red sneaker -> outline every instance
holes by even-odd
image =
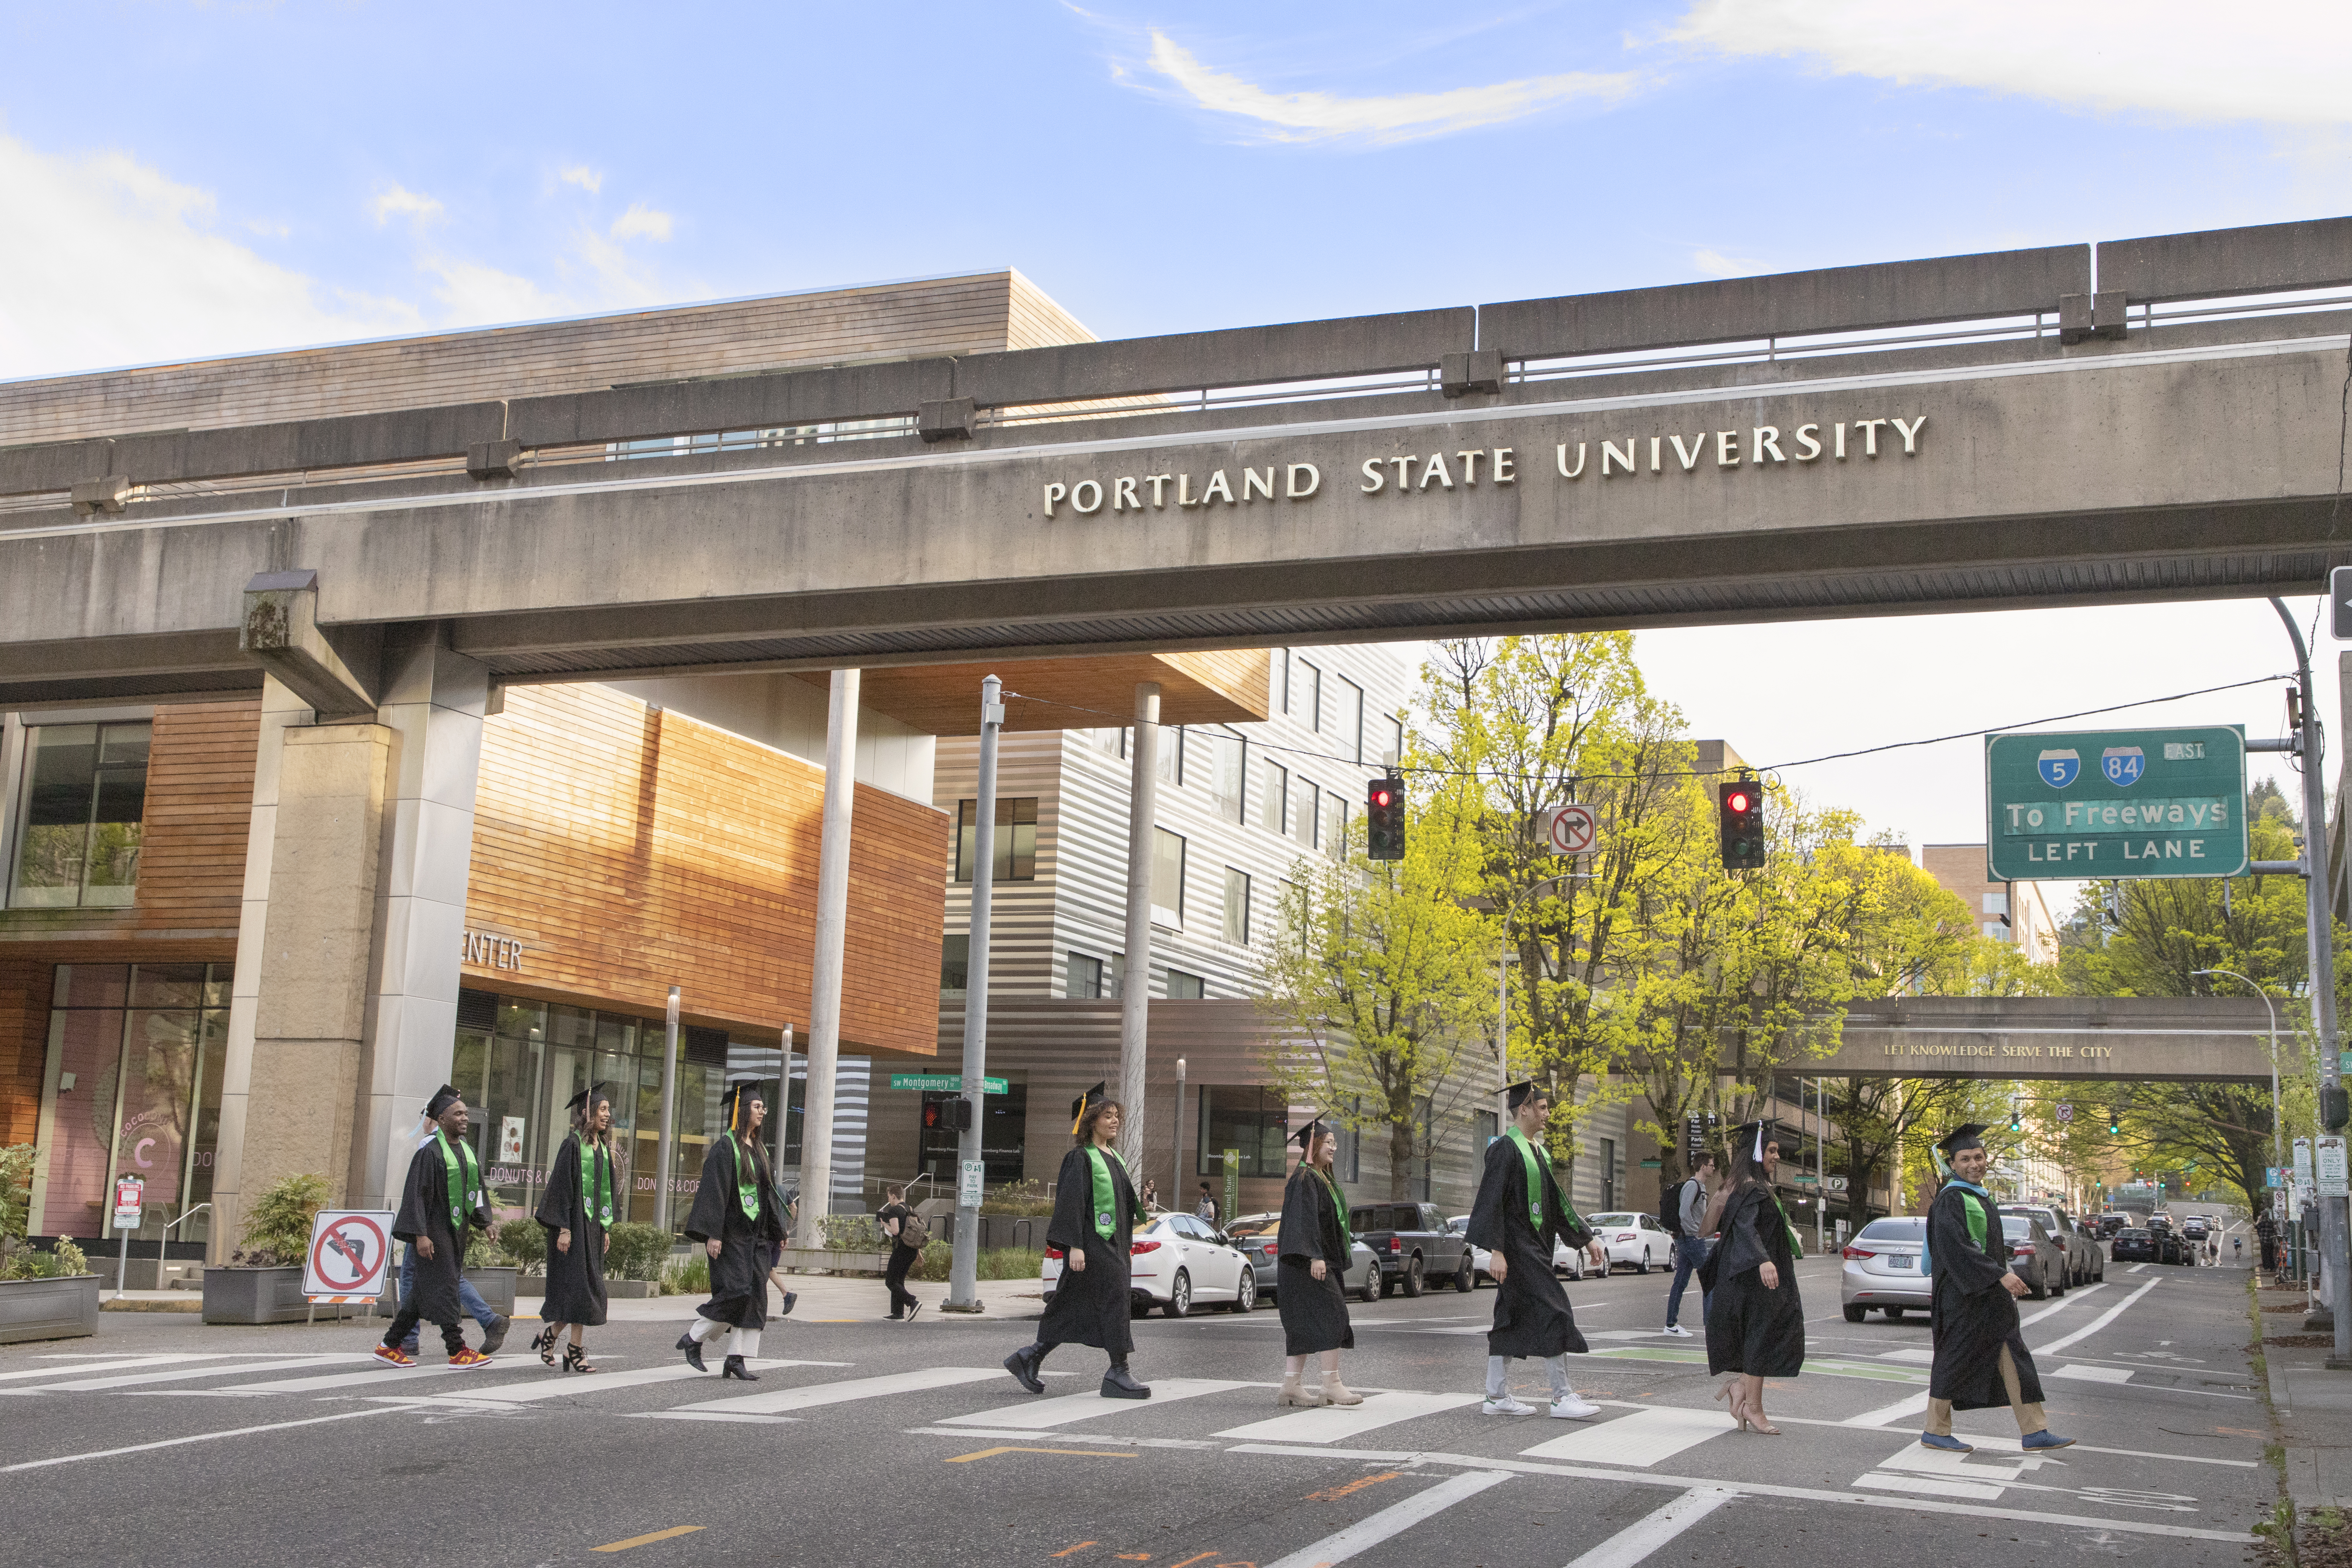
[[[449,1365],[461,1368],[472,1368],[490,1364],[492,1358],[469,1347],[461,1350],[449,1357]]]
[[[379,1343],[373,1350],[374,1358],[393,1366],[406,1367],[416,1365],[415,1360],[395,1346]]]

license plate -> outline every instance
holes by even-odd
[[[1916,1258],[1906,1256],[1890,1256],[1887,1260],[1890,1268],[1895,1269],[1911,1269],[1916,1268]]]

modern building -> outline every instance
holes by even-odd
[[[1986,845],[1977,844],[1931,844],[1923,846],[1921,865],[1939,885],[1967,901],[1984,936],[2013,943],[2028,963],[2040,964],[2057,961],[2059,921],[2051,910],[2043,883],[1990,879]]]

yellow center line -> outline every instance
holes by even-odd
[[[947,1463],[966,1463],[1004,1454],[1026,1452],[1039,1454],[1097,1458],[1138,1458],[1139,1453],[1095,1450],[1075,1450],[1018,1446],[1000,1446],[946,1459]]]
[[[616,1552],[698,1531],[707,1527],[690,1525],[680,1525],[592,1548],[593,1552],[606,1553]]]

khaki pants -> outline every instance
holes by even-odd
[[[2010,1350],[2005,1344],[1999,1352],[1998,1366],[2010,1405],[2016,1416],[2021,1435],[2028,1436],[2045,1430],[2047,1425],[2041,1404],[2022,1402],[2019,1376]],[[1931,1398],[1928,1402],[1927,1433],[1950,1436],[1953,1408],[1950,1401]]]

